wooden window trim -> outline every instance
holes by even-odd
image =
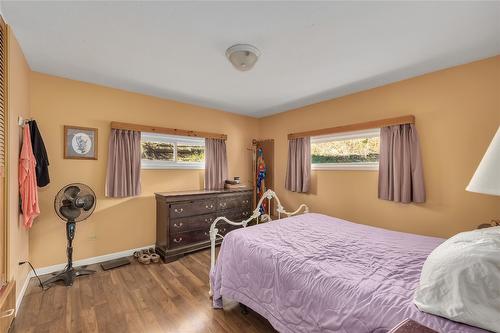
[[[345,132],[349,132],[365,130],[384,127],[389,126],[405,124],[411,124],[415,123],[415,115],[406,115],[399,117],[382,119],[360,123],[339,126],[328,128],[288,134],[288,138],[289,140],[298,138],[325,135]]]
[[[222,134],[207,132],[186,130],[145,125],[127,123],[119,122],[111,122],[111,128],[116,129],[129,130],[142,132],[157,133],[172,135],[209,138],[227,140],[227,134]]]

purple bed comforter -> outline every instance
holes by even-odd
[[[305,214],[298,216],[233,231],[227,234],[222,244],[215,268],[211,273],[214,307],[222,308],[222,296],[243,303],[262,315],[280,332],[342,332],[351,333],[386,332],[403,320],[410,318],[441,333],[482,332],[486,331],[450,321],[443,318],[421,312],[412,303],[414,291],[418,283],[422,265],[431,251],[441,243],[443,239],[396,232],[358,224],[319,214]]]

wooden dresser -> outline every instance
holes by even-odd
[[[224,216],[233,221],[241,221],[252,215],[252,189],[242,189],[240,190],[201,191],[179,192],[170,192],[156,193],[156,252],[166,261],[174,261],[186,253],[210,247],[209,232],[210,226],[216,217]],[[218,225],[219,233],[223,235],[238,227],[222,223]]]

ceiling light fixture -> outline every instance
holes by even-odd
[[[236,69],[243,71],[247,71],[253,68],[258,59],[260,55],[260,51],[255,47],[251,45],[247,44],[237,44],[230,47],[226,50],[226,56]]]

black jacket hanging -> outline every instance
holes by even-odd
[[[43,140],[38,128],[36,121],[33,120],[29,122],[30,131],[30,135],[32,146],[33,152],[36,159],[36,169],[37,187],[43,187],[50,183],[49,171],[48,170],[49,162],[48,157]]]

